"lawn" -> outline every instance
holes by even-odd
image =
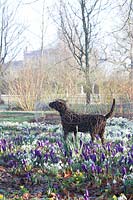
[[[42,112],[44,111],[30,111],[32,112],[26,111],[28,112],[22,111],[0,111],[0,122],[6,122],[4,121],[13,122],[17,122],[21,123],[27,121],[29,122],[33,120],[38,121],[41,117],[42,119],[46,117],[46,115],[53,114],[54,114],[54,112],[48,111]]]
[[[72,138],[70,135],[66,144],[62,138],[63,133],[62,130],[61,125],[54,125],[39,123],[31,123],[25,122],[21,123],[15,122],[1,122],[0,125],[0,199],[14,199],[18,200],[27,199],[42,199],[46,200],[63,199],[92,200],[90,199],[109,200],[117,200],[132,199],[133,173],[133,145],[132,147],[133,139],[133,123],[123,118],[114,118],[109,120],[106,129],[106,143],[104,148],[103,148],[98,137],[94,144],[91,143],[89,134],[78,133],[78,137],[77,141],[71,142]]]

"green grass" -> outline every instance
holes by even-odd
[[[20,122],[20,123],[25,121],[29,121],[36,118],[43,117],[43,116],[49,114],[47,113],[51,113],[51,111],[43,112],[29,112],[25,111],[27,112],[19,111],[15,112],[17,111],[5,111],[3,112],[4,111],[0,112],[0,122],[6,121],[15,122]]]
[[[111,108],[112,104],[90,104],[89,106],[89,103],[86,107],[84,104],[74,104],[73,106],[72,104],[72,109],[76,111],[77,112],[85,113],[83,112],[94,114],[105,114],[109,112]],[[116,103],[115,108],[115,113],[120,113],[122,112],[124,114],[129,113],[133,113],[133,104],[131,103],[126,103],[121,105]]]
[[[6,121],[15,122],[21,122],[19,123],[26,121],[31,121],[33,119],[37,119],[41,117],[48,115],[46,114],[51,114],[58,113],[54,111],[55,110],[42,112],[40,111],[10,111],[4,110],[6,111],[0,111],[0,122]],[[72,106],[71,104],[71,109],[76,111],[76,112],[96,114],[104,114],[108,113],[111,107],[111,105],[109,104],[104,105],[102,104],[89,105],[85,106],[84,104],[73,104]],[[115,112],[113,113],[119,113],[126,117],[128,116],[125,116],[125,113],[133,113],[132,104],[123,104],[122,114],[121,111],[120,106],[118,105],[115,106]]]

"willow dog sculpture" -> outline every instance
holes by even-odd
[[[104,143],[104,133],[107,119],[111,117],[113,113],[115,106],[115,99],[113,99],[113,103],[111,108],[109,112],[105,115],[101,115],[97,114],[96,115],[90,114],[82,114],[74,112],[69,109],[66,104],[66,101],[60,99],[49,103],[49,106],[59,112],[61,118],[61,122],[63,127],[64,135],[64,139],[65,141],[67,137],[69,133],[69,132],[73,132],[76,139],[77,131],[86,133],[89,132],[91,136],[92,141],[94,141],[95,136],[98,135],[99,135],[100,138],[103,145]]]

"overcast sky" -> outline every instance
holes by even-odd
[[[57,39],[57,30],[56,26],[53,21],[49,16],[48,12],[47,7],[51,8],[55,3],[56,2],[60,1],[59,0],[23,0],[23,2],[20,7],[19,10],[18,15],[17,13],[19,23],[23,23],[25,25],[26,29],[23,36],[24,36],[23,51],[21,51],[21,53],[17,58],[17,59],[21,59],[22,58],[24,49],[28,48],[26,49],[29,51],[40,49],[41,45],[41,29],[43,5],[44,1],[45,1],[45,9],[44,16],[45,26],[46,32],[44,36],[44,46],[46,47],[55,43],[56,43]],[[112,17],[108,11],[107,11],[103,17],[104,19],[103,24],[102,31],[106,33],[111,31],[113,22],[113,11],[112,13]],[[16,0],[11,0],[13,6],[14,4],[15,6],[15,2],[19,2]],[[105,39],[108,40],[108,38]],[[70,0],[73,1],[75,0]]]
[[[24,3],[21,7],[21,13],[20,17],[23,23],[25,24],[26,28],[24,35],[25,35],[25,48],[26,46],[28,51],[38,49],[41,47],[41,30],[42,22],[43,4],[44,0],[39,0],[36,2],[31,4],[27,4],[28,2],[32,2],[32,0],[24,0],[25,5]],[[55,25],[52,20],[49,16],[47,8],[53,6],[54,2],[53,0],[46,0],[45,3],[44,21],[45,31],[46,31],[44,35],[44,46],[47,46],[53,42],[55,42],[57,38],[57,30]]]

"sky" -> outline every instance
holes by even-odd
[[[24,24],[25,28],[25,30],[23,34],[24,40],[22,50],[17,57],[17,60],[22,59],[23,59],[23,56],[24,50],[31,51],[40,49],[41,45],[41,30],[42,20],[43,4],[43,2],[45,6],[44,11],[44,19],[45,23],[44,24],[46,32],[45,31],[44,38],[44,47],[46,48],[49,46],[51,46],[57,42],[57,28],[51,17],[49,17],[48,9],[46,8],[54,8],[54,4],[60,1],[58,0],[23,0],[23,2],[20,6],[17,13],[17,19],[15,19],[19,22],[17,23]],[[109,13],[105,13],[103,17],[103,24],[104,24],[102,28],[103,34],[111,31],[112,27],[113,20]],[[8,0],[12,2],[12,6],[17,5],[15,4],[19,2],[16,0]],[[104,40],[108,40],[108,36],[107,38]],[[74,1],[76,0],[72,0],[70,1]],[[107,0],[103,0],[101,1],[105,1]]]
[[[20,9],[21,16],[20,14],[20,20],[25,24],[26,28],[24,32],[25,42],[24,41],[25,48],[29,51],[33,50],[40,49],[41,45],[41,30],[42,22],[43,4],[44,0],[40,0],[34,3],[29,3],[34,1],[32,0],[26,0],[22,1],[24,2]],[[49,7],[53,6],[54,2],[53,0],[45,0],[44,21],[44,27],[45,31],[44,38],[44,47],[46,47],[50,45],[55,42],[56,42],[57,38],[57,30],[56,26],[53,21],[49,16],[47,9],[47,7]]]

